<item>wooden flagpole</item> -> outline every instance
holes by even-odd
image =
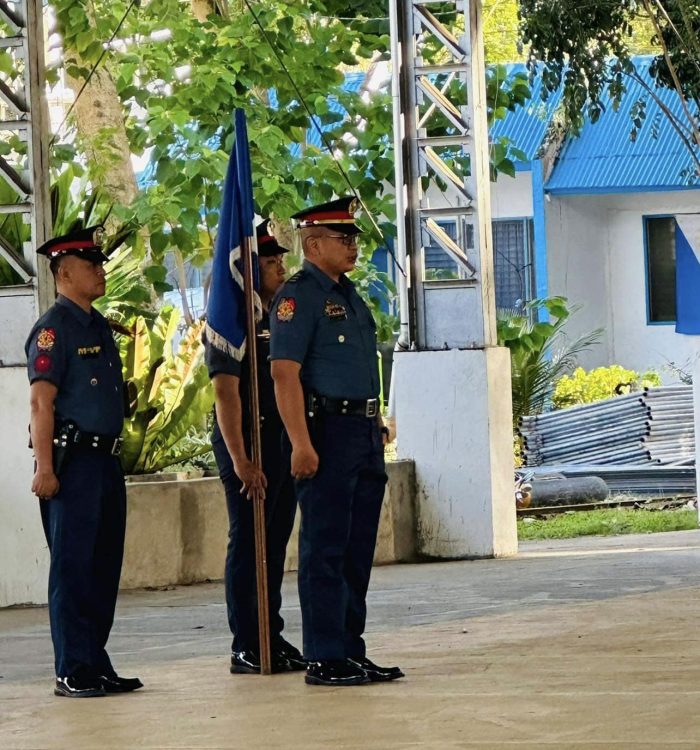
[[[246,310],[247,333],[246,350],[249,366],[249,402],[251,425],[251,458],[256,467],[262,469],[262,456],[260,426],[260,410],[258,384],[257,339],[255,312],[255,297],[253,263],[253,237],[245,237],[243,244],[244,289]],[[261,674],[268,675],[272,673],[269,618],[265,502],[264,493],[258,491],[253,495],[257,596]]]

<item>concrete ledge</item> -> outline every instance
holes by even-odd
[[[228,528],[228,519],[223,488],[218,478],[209,478],[155,481],[150,477],[145,481],[130,481],[127,485],[128,510],[125,555],[121,583],[123,589],[193,583],[223,578]],[[383,504],[375,556],[375,565],[415,560],[416,553],[415,475],[413,461],[399,461],[387,464],[388,481]],[[286,570],[296,570],[298,557],[297,545],[299,518],[299,513],[287,552]]]

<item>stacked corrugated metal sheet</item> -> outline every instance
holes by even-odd
[[[518,430],[523,442],[524,461],[526,466],[557,465],[689,465],[694,462],[695,446],[692,386],[679,385],[653,388],[603,401],[521,418]]]

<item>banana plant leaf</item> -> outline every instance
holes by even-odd
[[[206,427],[208,415],[213,405],[213,392],[204,362],[204,350],[201,341],[202,322],[198,322],[186,329],[176,353],[170,348],[180,320],[179,311],[167,306],[161,310],[155,320],[150,324],[143,318],[135,318],[129,327],[134,336],[121,338],[120,345],[125,378],[131,378],[137,386],[138,394],[136,411],[126,424],[123,434],[122,464],[128,473],[144,473],[157,471],[173,464],[186,461],[211,450]]]

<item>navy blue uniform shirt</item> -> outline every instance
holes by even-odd
[[[60,294],[55,303],[34,325],[25,345],[30,384],[42,379],[53,383],[58,389],[54,404],[56,424],[71,420],[83,431],[117,436],[122,432],[124,416],[123,378],[121,361],[108,321],[94,307],[89,313]]]
[[[378,398],[380,389],[375,322],[369,309],[357,292],[352,282],[343,274],[337,283],[312,263],[304,260],[303,269],[285,283],[274,300],[271,315],[271,360],[292,360],[301,364],[301,380],[306,391],[333,398],[361,399]]]
[[[211,379],[218,374],[234,375],[240,378],[239,389],[242,407],[244,436],[250,425],[249,412],[249,383],[250,373],[247,352],[242,361],[236,360],[233,356],[215,347],[209,343],[205,334],[202,339],[205,347],[205,362]],[[264,420],[280,421],[276,405],[269,358],[270,348],[269,315],[264,311],[262,319],[256,326],[257,334],[256,345],[258,368],[258,384],[260,413]]]

